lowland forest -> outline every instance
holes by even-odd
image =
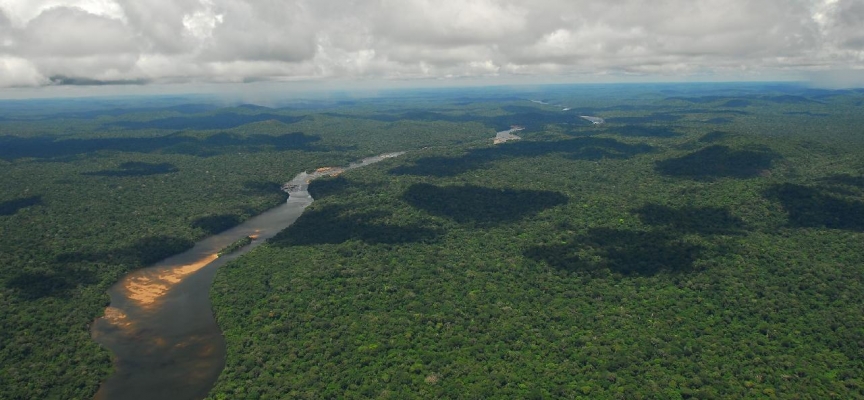
[[[195,241],[231,227],[287,200],[280,187],[297,173],[389,152],[406,151],[402,156],[312,182],[308,190],[316,200],[295,223],[265,243],[219,269],[210,292],[214,314],[227,342],[227,364],[210,393],[211,399],[424,398],[712,399],[735,398],[844,399],[864,397],[864,90],[825,90],[790,84],[563,85],[381,92],[378,97],[331,96],[261,105],[220,103],[203,96],[18,100],[0,100],[0,399],[90,399],[112,370],[112,355],[90,338],[90,325],[108,306],[107,289],[127,273],[192,247]],[[519,139],[493,145],[496,132],[520,125]],[[595,124],[581,116],[603,117],[605,123]]]

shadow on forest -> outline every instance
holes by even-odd
[[[751,100],[736,98],[731,98],[724,96],[702,96],[698,97],[669,97],[664,100],[677,100],[697,104],[704,104],[717,102],[727,100],[719,106],[732,107],[745,107],[752,104]],[[777,95],[775,96],[763,96],[753,97],[753,99],[766,101],[781,104],[794,104],[820,103],[822,102],[798,95]]]
[[[698,139],[698,142],[705,143],[710,143],[720,141],[733,136],[727,132],[718,131],[714,131],[704,135]]]
[[[350,182],[342,176],[337,176],[335,177],[327,177],[316,179],[310,182],[307,190],[312,198],[318,200],[344,192],[351,186]]]
[[[252,194],[263,195],[277,193],[282,193],[281,187],[283,186],[280,183],[272,181],[256,180],[250,180],[243,183],[243,186],[246,193]]]
[[[814,117],[827,117],[830,115],[826,113],[813,113],[809,111],[805,111],[803,112],[785,112],[782,114],[789,115],[800,115]]]
[[[205,157],[231,152],[261,152],[271,150],[305,150],[312,151],[321,150],[311,145],[321,138],[301,133],[292,133],[275,136],[261,134],[243,135],[227,133],[220,133],[201,139],[176,133],[167,136],[138,138],[120,137],[114,138],[78,139],[59,140],[55,137],[44,136],[27,138],[14,136],[0,136],[0,159],[10,160],[27,157],[40,158],[51,158],[78,155],[101,151],[119,151],[141,153],[161,152],[171,154],[184,154]]]
[[[845,198],[831,193],[830,188],[810,187],[787,183],[771,187],[765,194],[766,198],[780,202],[787,214],[790,226],[797,227],[819,227],[864,232],[864,203],[856,198]],[[840,177],[841,181],[851,178],[852,187],[861,183],[859,179],[846,175]]]
[[[606,268],[615,273],[648,276],[663,272],[690,272],[694,270],[694,263],[705,248],[684,242],[677,236],[661,231],[635,231],[606,228],[593,228],[586,234],[577,236],[564,244],[560,244],[532,247],[525,252],[526,257],[546,263],[556,269],[573,272],[581,271],[590,272],[598,272]]]
[[[343,118],[372,120],[382,122],[395,122],[407,120],[432,122],[438,121],[462,123],[467,122],[477,122],[497,130],[506,130],[512,125],[520,125],[526,127],[525,132],[541,131],[546,124],[561,124],[590,125],[591,123],[581,119],[575,112],[555,111],[545,110],[541,108],[526,106],[510,105],[501,107],[502,110],[510,114],[490,117],[486,116],[467,114],[447,114],[423,110],[414,110],[398,113],[357,114],[357,115],[334,113],[324,113],[329,116]]]
[[[114,117],[124,115],[135,113],[175,112],[183,114],[196,114],[211,111],[219,108],[215,105],[203,104],[189,104],[182,104],[174,106],[146,108],[147,107],[133,108],[116,108],[85,111],[67,112],[48,115],[40,119],[70,118],[83,119],[93,119],[102,116]]]
[[[728,208],[706,207],[684,207],[677,209],[662,205],[654,204],[648,204],[634,211],[646,225],[666,227],[677,232],[696,233],[705,235],[716,234],[743,234],[747,226],[742,219],[731,214]]]
[[[591,126],[592,123],[583,119],[576,113],[572,111],[552,111],[534,107],[512,105],[514,106],[505,106],[501,109],[512,114],[486,118],[484,123],[498,130],[508,129],[512,125],[520,125],[526,128],[524,132],[533,132],[543,130],[545,125],[558,124],[578,125]]]
[[[422,110],[412,110],[399,113],[351,114],[345,114],[332,112],[324,113],[324,115],[341,118],[358,119],[372,120],[382,122],[396,122],[405,120],[422,121],[470,122],[482,120],[482,117],[473,116],[468,114],[454,115]]]
[[[220,215],[212,215],[198,218],[192,222],[191,227],[202,230],[208,234],[216,234],[231,228],[237,225],[241,222],[240,216],[231,214],[222,214]]]
[[[126,162],[121,164],[120,164],[117,170],[106,170],[82,173],[81,175],[122,177],[127,176],[142,176],[168,174],[169,173],[178,172],[179,170],[175,165],[168,163],[159,163],[133,162]]]
[[[18,272],[5,282],[6,289],[12,289],[18,297],[27,300],[34,300],[46,297],[56,297],[65,298],[71,296],[71,291],[82,284],[86,285],[97,283],[95,272],[83,269],[71,268],[59,268],[55,270],[35,270]]]
[[[71,295],[71,291],[81,285],[94,284],[98,282],[94,266],[81,264],[101,263],[106,264],[123,264],[131,268],[143,267],[193,247],[194,243],[188,240],[164,236],[155,236],[142,239],[130,245],[106,252],[76,252],[62,254],[56,257],[56,267],[49,269],[24,270],[15,274],[4,283],[6,287],[15,291],[16,295],[24,299],[31,300],[46,297],[67,297]]]
[[[423,183],[412,185],[402,196],[403,200],[414,207],[421,209],[434,215],[449,218],[461,223],[473,223],[485,226],[519,220],[519,219],[568,202],[568,197],[560,193],[552,191],[521,190],[509,189],[498,189],[475,186],[451,186],[441,187]]]
[[[628,137],[654,137],[667,138],[681,135],[668,127],[656,127],[632,125],[620,127],[610,129],[610,133]]]
[[[849,186],[860,189],[864,189],[864,177],[857,177],[846,174],[836,174],[821,179],[820,182],[827,184]]]
[[[655,168],[659,173],[670,176],[700,180],[709,180],[722,177],[747,178],[758,176],[770,168],[774,160],[780,158],[778,154],[766,148],[755,150],[733,150],[726,146],[714,145],[681,157],[658,161]]]
[[[125,121],[113,122],[105,126],[109,127],[113,126],[128,129],[141,129],[192,130],[208,130],[229,129],[241,126],[246,124],[273,120],[288,124],[299,122],[303,117],[287,116],[267,113],[259,114],[241,114],[226,112],[210,115],[191,117],[171,117],[145,121]]]
[[[324,114],[335,117],[373,120],[383,122],[395,122],[405,120],[425,121],[468,122],[478,122],[497,130],[503,130],[512,125],[521,125],[526,127],[526,132],[541,131],[546,124],[562,124],[591,126],[590,122],[581,119],[578,115],[596,115],[610,111],[647,111],[658,107],[646,106],[639,107],[628,105],[595,108],[589,107],[576,107],[566,111],[552,110],[547,108],[522,105],[507,105],[500,108],[509,114],[492,117],[468,114],[448,114],[424,110],[412,110],[401,112],[365,114],[352,114],[329,113]],[[670,112],[657,112],[642,116],[609,117],[605,120],[610,123],[637,124],[657,122],[666,123],[682,120],[681,114],[698,113],[731,114],[750,114],[744,111],[736,110],[687,109]],[[671,98],[699,104],[720,101],[728,98],[717,96],[702,98]],[[748,100],[732,99],[720,105],[730,107],[744,107],[751,104]],[[718,119],[715,123],[726,123]]]
[[[864,177],[857,177],[846,174],[835,174],[818,180],[820,189],[835,195],[844,196],[853,196],[859,198],[864,198]]]
[[[41,196],[31,196],[29,197],[19,198],[2,202],[0,202],[0,216],[7,216],[12,215],[16,213],[20,210],[24,208],[43,204]]]
[[[712,118],[701,122],[705,123],[717,125],[724,124],[728,124],[733,122],[735,121],[731,118],[725,117],[719,117],[715,118]]]
[[[727,100],[724,104],[725,105],[732,101],[740,101],[750,103],[745,100],[735,100],[737,99],[726,100],[730,97],[722,96],[715,96],[710,96],[686,97],[680,96],[668,97],[663,100],[668,101],[682,101],[690,103],[699,104],[704,104]]]
[[[746,107],[751,105],[752,103],[750,101],[741,99],[734,99],[726,101],[722,104],[721,105],[721,106],[728,107]]]
[[[391,213],[384,211],[360,212],[352,212],[349,208],[340,206],[328,206],[320,209],[308,210],[293,224],[268,241],[273,245],[282,247],[321,244],[337,244],[352,240],[358,240],[368,243],[400,244],[422,242],[432,242],[442,234],[441,230],[415,226],[407,226],[391,225],[380,221],[390,217]]]
[[[645,116],[623,117],[612,117],[606,118],[606,122],[610,123],[631,124],[639,124],[657,122],[673,122],[684,118],[679,115],[675,115],[671,113],[664,113],[655,113]]]
[[[623,159],[632,157],[639,154],[653,151],[653,147],[646,144],[629,144],[608,138],[581,137],[558,141],[526,141],[512,142],[485,148],[474,149],[459,157],[429,157],[416,160],[413,165],[402,166],[391,169],[390,173],[394,175],[411,175],[444,177],[457,175],[471,170],[483,168],[488,164],[497,160],[520,157],[533,157],[549,154],[561,154],[567,158],[575,160],[599,160],[605,158]]]
[[[687,109],[674,111],[675,114],[712,114],[729,115],[727,114],[736,115],[751,115],[751,113],[746,111],[738,110],[715,109],[697,108],[691,108]]]
[[[779,95],[777,96],[766,96],[760,97],[760,99],[771,102],[781,104],[800,104],[817,103],[821,104],[822,102],[808,98],[803,96],[795,95]]]
[[[194,242],[188,239],[166,236],[149,236],[141,239],[129,245],[116,249],[103,252],[77,252],[65,253],[57,256],[56,261],[63,264],[72,264],[82,262],[96,262],[116,264],[125,264],[131,267],[142,267],[156,262],[194,247]]]

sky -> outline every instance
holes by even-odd
[[[864,86],[864,0],[325,0],[0,0],[0,92],[49,90],[67,87],[166,90],[203,85],[291,82],[308,87],[431,85],[659,81],[751,81],[796,80],[824,86]]]

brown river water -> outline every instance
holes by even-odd
[[[283,187],[291,194],[287,202],[248,220],[236,227],[197,242],[192,249],[159,262],[152,266],[132,272],[109,289],[110,305],[105,311],[105,315],[94,322],[91,333],[94,340],[114,353],[114,373],[104,381],[96,395],[95,399],[149,399],[172,400],[198,399],[206,397],[225,365],[226,348],[224,339],[212,313],[209,290],[217,269],[272,237],[293,223],[313,200],[307,191],[308,183],[317,177],[335,175],[343,171],[375,163],[403,153],[391,153],[362,160],[344,168],[323,168],[311,173],[301,173]],[[231,254],[217,257],[217,253],[228,245],[246,236],[256,237],[252,243]]]

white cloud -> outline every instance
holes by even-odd
[[[216,14],[213,9],[211,2],[206,2],[204,10],[198,10],[191,14],[184,15],[182,22],[187,33],[199,40],[206,40],[212,38],[212,33],[214,29],[224,21],[224,14]]]
[[[34,65],[27,60],[22,58],[5,56],[0,56],[0,87],[23,87],[44,85],[47,81],[37,70]]]
[[[4,0],[0,2],[0,8],[4,9],[11,15],[15,17],[14,21],[17,25],[22,26],[45,11],[57,7],[71,7],[80,9],[92,14],[117,19],[123,19],[123,11],[117,2],[113,0]]]
[[[672,78],[734,73],[768,77],[778,73],[842,70],[858,71],[864,62],[864,0],[671,0],[660,1],[625,0],[177,0],[0,0],[0,59],[2,63],[0,86],[46,85],[54,75],[75,78],[64,82],[113,81],[192,82],[239,82],[260,80],[335,79],[391,79],[529,76],[553,77],[635,75]]]

